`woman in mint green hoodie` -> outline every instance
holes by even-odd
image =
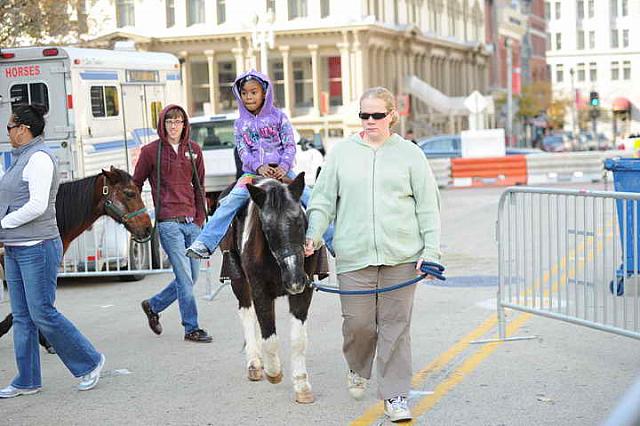
[[[357,290],[383,288],[416,277],[423,261],[440,261],[440,232],[439,191],[430,167],[420,147],[390,131],[398,118],[393,95],[388,89],[377,87],[366,90],[360,99],[360,117],[364,130],[335,145],[328,156],[312,193],[308,209],[309,221],[305,254],[309,255],[322,244],[322,236],[329,223],[335,220],[335,233],[333,245],[336,255],[336,266],[340,288],[346,290]],[[379,382],[378,395],[384,402],[385,412],[393,422],[412,419],[407,401],[412,375],[410,324],[415,286],[411,286],[377,295],[341,295],[343,323],[343,350],[349,369],[347,377],[349,393],[358,400],[362,397],[371,374],[376,351]]]

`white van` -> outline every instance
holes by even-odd
[[[168,103],[179,103],[181,99],[181,84],[179,62],[173,55],[162,53],[90,49],[51,46],[1,49],[0,57],[0,119],[7,121],[14,106],[26,103],[40,103],[47,106],[45,140],[59,158],[61,181],[81,178],[99,173],[101,169],[113,165],[133,173],[140,147],[157,137],[156,128],[159,113]],[[96,222],[90,235],[76,240],[65,256],[65,267],[72,273],[79,268],[100,270],[111,265],[119,268],[126,264],[133,269],[141,269],[146,260],[128,253],[143,250],[130,250],[132,246],[125,228],[104,216]],[[10,146],[6,132],[0,132],[0,168],[8,166],[11,160]]]

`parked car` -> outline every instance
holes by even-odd
[[[571,150],[571,142],[567,139],[561,134],[552,134],[544,137],[542,143],[542,150],[548,152],[565,152]]]
[[[417,144],[429,159],[440,158],[456,158],[461,157],[461,135],[440,135],[433,137],[425,138],[418,141]],[[506,147],[506,155],[528,155],[542,152],[541,150],[533,148]]]

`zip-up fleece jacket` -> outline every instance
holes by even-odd
[[[336,268],[338,274],[376,265],[395,265],[417,261],[420,257],[429,261],[440,261],[440,204],[437,184],[428,162],[420,148],[396,134],[392,134],[377,150],[364,142],[360,134],[354,134],[346,140],[339,142],[329,154],[313,190],[308,209],[309,223],[307,235],[317,246],[321,243],[323,234],[331,221],[335,219],[335,233],[333,244],[336,255]]]
[[[293,135],[293,130],[288,118],[284,113],[273,105],[273,92],[272,85],[267,76],[254,70],[250,70],[236,78],[232,90],[238,102],[239,110],[239,118],[235,120],[234,132],[236,145],[243,165],[243,172],[255,174],[260,166],[271,163],[278,164],[286,173],[293,167],[296,151],[296,142]],[[266,83],[266,95],[260,112],[256,115],[247,110],[242,101],[240,94],[239,82],[249,75],[254,76]]]
[[[160,211],[156,219],[164,219],[181,216],[192,217],[198,226],[202,226],[204,222],[203,198],[205,194],[199,194],[194,178],[189,149],[190,144],[193,155],[200,186],[204,192],[204,164],[201,147],[195,142],[190,140],[190,128],[187,114],[182,108],[176,105],[167,105],[160,114],[157,129],[160,138],[142,147],[134,172],[133,179],[136,184],[141,190],[145,180],[149,180],[152,190],[152,196],[156,207],[160,202]],[[167,131],[164,124],[166,112],[174,108],[180,109],[185,117],[183,129],[177,154],[167,140]],[[157,188],[157,156],[158,144],[161,144],[160,195],[160,200],[156,200]]]

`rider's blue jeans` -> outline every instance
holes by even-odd
[[[61,238],[55,238],[30,246],[5,246],[5,266],[13,317],[13,329],[14,349],[18,373],[11,383],[14,387],[24,389],[38,388],[42,386],[38,339],[38,329],[42,333],[55,349],[61,360],[75,377],[80,377],[89,373],[97,367],[100,361],[100,355],[84,335],[63,315],[54,306],[58,272],[63,252]]]
[[[168,221],[158,223],[158,229],[161,245],[167,254],[173,270],[175,277],[161,292],[149,299],[150,306],[154,313],[160,313],[173,303],[177,298],[182,321],[186,334],[198,329],[198,320],[197,307],[193,289],[199,274],[199,262],[186,256],[185,251],[193,242],[200,232],[200,227],[193,223],[180,223]]]
[[[228,195],[221,199],[215,211],[201,233],[196,240],[202,242],[212,254],[224,237],[238,211],[248,203],[250,196],[248,191],[245,186],[235,186]],[[332,251],[332,243],[334,231],[333,225],[330,225],[323,237],[328,248]],[[312,190],[305,186],[301,199],[302,205],[306,207]],[[296,174],[289,170],[286,177],[295,178]]]

